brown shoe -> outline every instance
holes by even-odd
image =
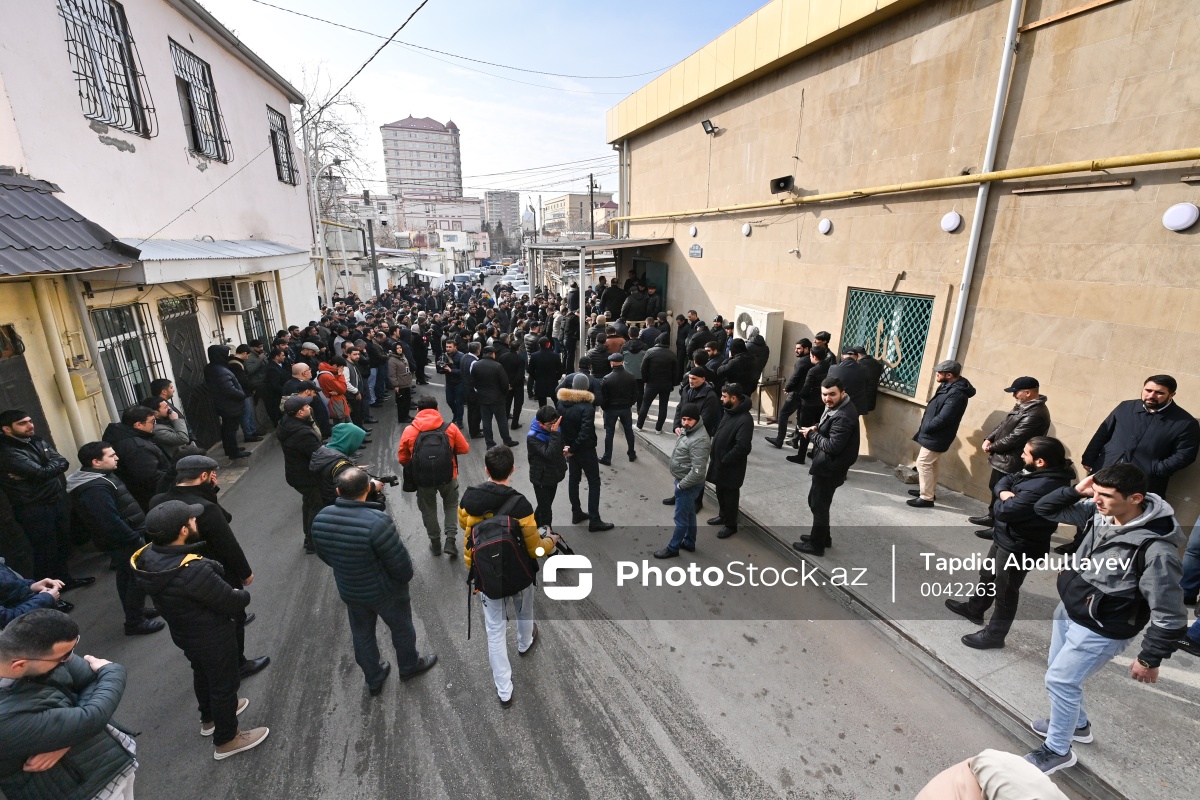
[[[259,727],[240,731],[231,740],[214,748],[214,760],[221,760],[256,747],[264,741],[269,734],[269,727]]]
[[[208,722],[202,720],[200,732],[202,736],[211,736],[215,731],[215,722],[210,721]],[[240,716],[244,710],[248,707],[250,701],[246,698],[239,698],[235,714]]]

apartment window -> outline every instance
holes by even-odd
[[[462,231],[462,225],[461,221],[456,220],[452,222],[452,230],[458,231]]]
[[[270,139],[273,149],[278,181],[294,186],[298,184],[298,172],[296,168],[286,119],[281,113],[267,106],[267,111],[270,130]]]
[[[84,116],[115,128],[149,138],[157,133],[155,113],[135,45],[130,33],[123,6],[111,0],[59,0],[58,7],[65,24],[65,37]]]
[[[909,397],[915,397],[921,373],[921,364],[930,330],[933,307],[933,297],[850,288],[848,295],[839,348],[861,345],[885,366],[878,387]]]
[[[173,41],[169,40],[175,70],[177,91],[190,150],[200,156],[227,163],[233,159],[232,149],[219,108],[210,65]]]
[[[150,382],[156,378],[164,377],[156,334],[150,321],[148,304],[140,303],[125,306],[95,309],[89,313],[97,339],[97,348],[118,407],[123,409],[135,404],[143,398],[150,396]]]
[[[276,329],[269,292],[265,281],[255,281],[254,286],[255,297],[258,303],[256,307],[243,312],[243,326],[247,340],[257,339],[265,343],[272,341]]]

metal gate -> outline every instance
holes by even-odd
[[[207,448],[220,440],[219,423],[205,384],[203,372],[207,359],[197,315],[196,303],[193,296],[159,299],[158,306],[169,358],[175,378],[175,385],[180,405],[200,446]]]
[[[40,400],[32,380],[31,374],[24,354],[25,350],[24,344],[12,325],[0,325],[0,410],[19,409],[29,414],[35,425],[36,435],[53,444],[53,437],[46,420]]]

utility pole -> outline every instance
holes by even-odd
[[[373,284],[376,298],[381,294],[380,289],[375,245],[373,231],[373,222],[374,210],[371,205],[370,194],[370,190],[363,190],[363,198],[367,213],[367,227],[370,251],[370,260]]]
[[[594,217],[594,211],[595,207],[594,200],[594,190],[597,188],[594,179],[593,174],[589,172],[589,185],[588,189],[589,193],[589,212],[590,234],[590,239],[595,240]]]

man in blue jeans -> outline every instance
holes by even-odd
[[[1095,558],[1086,565],[1078,561],[1060,572],[1057,585],[1061,600],[1054,613],[1053,630],[1045,682],[1050,698],[1050,718],[1033,721],[1030,727],[1047,741],[1025,759],[1048,774],[1077,763],[1071,742],[1089,743],[1094,739],[1083,701],[1082,683],[1125,649],[1144,627],[1141,651],[1131,666],[1131,678],[1144,683],[1156,683],[1161,661],[1171,656],[1185,632],[1187,618],[1180,585],[1182,569],[1177,550],[1184,539],[1171,507],[1158,495],[1147,492],[1148,480],[1144,472],[1132,464],[1120,463],[1102,468],[1076,485],[1055,490],[1035,503],[1035,512],[1045,519],[1075,525],[1085,533],[1075,559]]]
[[[464,393],[462,363],[462,355],[458,350],[455,341],[446,341],[445,346],[445,354],[438,369],[445,375],[445,391],[447,403],[451,410],[454,424],[461,430],[463,426]]]
[[[372,484],[366,472],[356,468],[342,470],[336,481],[338,497],[334,505],[325,507],[312,521],[312,538],[318,557],[332,567],[338,591],[347,608],[356,662],[363,671],[370,696],[378,695],[391,670],[390,663],[381,659],[376,637],[376,621],[381,617],[391,631],[401,679],[407,681],[432,667],[437,661],[436,654],[418,655],[408,585],[413,576],[412,563],[390,516],[380,503],[368,501]]]
[[[679,409],[680,427],[676,429],[677,440],[671,456],[669,468],[675,481],[674,512],[674,533],[668,545],[653,554],[655,558],[662,559],[678,557],[681,548],[694,553],[697,530],[696,501],[703,491],[711,444],[709,435],[701,421],[701,411],[696,403],[686,403]]]

